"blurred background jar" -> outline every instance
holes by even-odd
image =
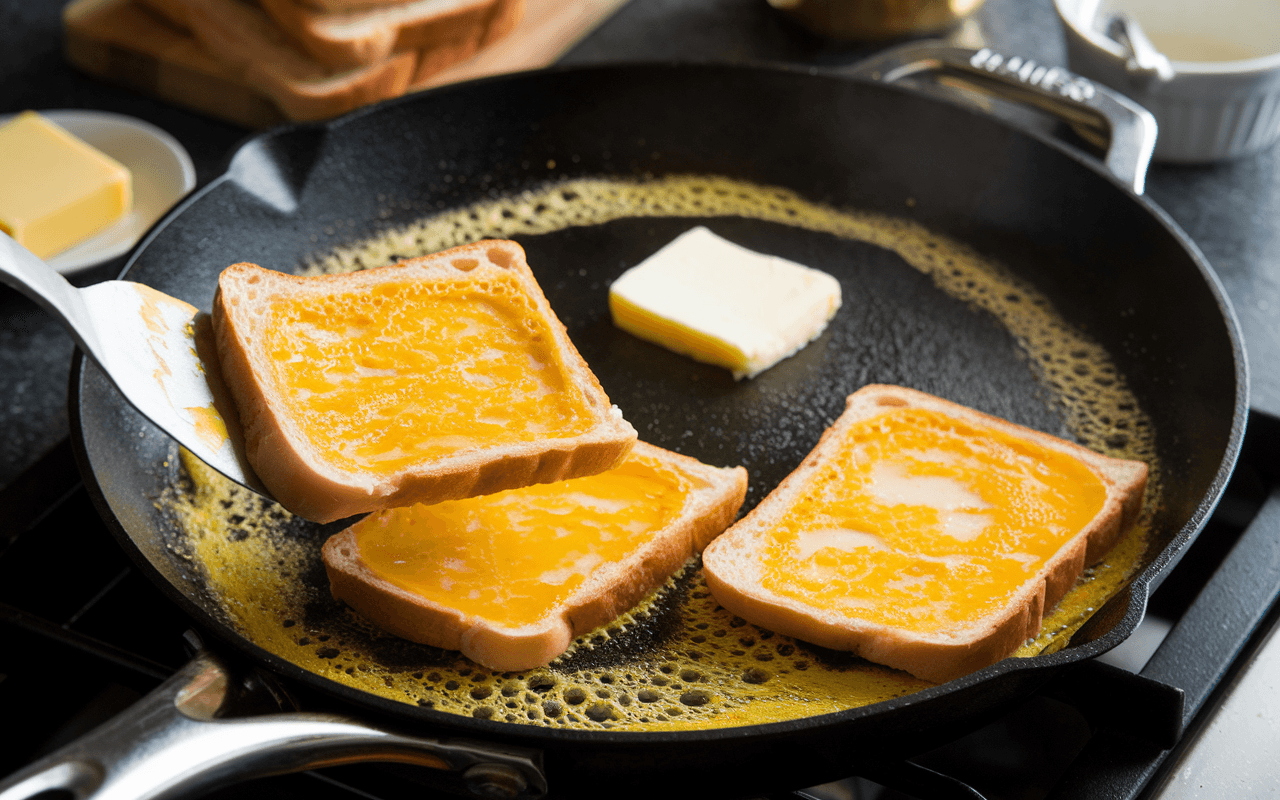
[[[937,34],[955,26],[979,8],[985,0],[767,0],[771,6],[787,15],[812,32],[828,38],[855,41],[878,41],[910,36]]]

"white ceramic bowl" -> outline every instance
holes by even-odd
[[[1280,3],[1270,0],[1054,0],[1065,27],[1069,69],[1127,95],[1151,111],[1159,125],[1155,159],[1172,162],[1205,162],[1253,154],[1273,144],[1280,135]],[[1138,69],[1131,56],[1132,51],[1104,33],[1113,14],[1120,12],[1136,20],[1158,51],[1166,57],[1173,72],[1161,76],[1152,71]]]

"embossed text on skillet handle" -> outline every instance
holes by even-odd
[[[1145,178],[1155,146],[1157,127],[1154,117],[1146,110],[1128,98],[1060,67],[1046,65],[1018,56],[1007,57],[988,48],[978,50],[956,47],[936,42],[920,42],[889,49],[857,65],[849,72],[855,76],[889,83],[917,73],[942,73],[959,80],[967,86],[1016,103],[1035,106],[1069,123],[1088,138],[1104,140],[1108,149],[1103,162],[1108,171],[1139,195],[1144,191]]]

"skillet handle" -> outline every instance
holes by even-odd
[[[986,48],[975,50],[933,42],[918,42],[887,50],[854,66],[848,75],[889,83],[918,73],[941,73],[972,88],[1021,105],[1030,105],[1047,112],[1070,124],[1085,138],[1107,147],[1104,164],[1110,173],[1138,194],[1142,194],[1157,135],[1157,124],[1152,114],[1127,97],[1061,68],[1047,66],[1017,56],[1007,57]]]
[[[473,796],[503,800],[534,800],[548,791],[535,752],[456,740],[427,739],[384,731],[338,715],[300,712],[272,713],[232,719],[222,718],[237,689],[223,665],[209,653],[201,652],[183,669],[123,713],[73,743],[0,782],[0,800],[25,800],[52,790],[97,800],[141,800],[188,797],[242,780],[360,762],[395,762],[457,772]]]

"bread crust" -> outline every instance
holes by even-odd
[[[391,58],[395,53],[420,52],[424,61],[437,64],[439,69],[465,59],[510,30],[523,12],[524,0],[417,0],[355,9],[328,11],[316,10],[301,0],[260,0],[262,7],[270,17],[316,60],[333,68],[349,68],[373,65]]]
[[[233,264],[222,273],[214,300],[212,318],[220,366],[240,416],[249,463],[276,500],[295,514],[316,522],[328,522],[380,509],[449,500],[598,473],[611,468],[623,458],[637,439],[635,430],[610,403],[602,387],[567,336],[526,263],[523,249],[513,241],[488,240],[383,267],[341,275],[304,278],[271,271],[250,263]],[[270,297],[302,293],[320,294],[364,288],[388,281],[451,279],[461,270],[480,281],[486,275],[514,275],[553,339],[553,345],[566,369],[566,378],[585,399],[592,427],[579,435],[474,449],[417,465],[386,476],[343,470],[320,459],[281,399],[275,396],[267,378],[270,365],[258,339]]]
[[[525,670],[545,665],[566,650],[574,639],[618,617],[652,592],[731,524],[744,501],[748,475],[742,467],[720,468],[638,441],[634,453],[657,459],[689,476],[693,488],[677,519],[623,561],[598,567],[557,611],[535,623],[519,627],[502,627],[427,599],[385,581],[370,570],[362,558],[352,527],[331,537],[321,549],[333,596],[385,631],[405,639],[460,652],[477,663],[498,671]]]
[[[703,558],[706,577],[711,593],[724,608],[755,624],[827,648],[853,652],[870,661],[906,671],[922,679],[942,683],[1001,661],[1039,631],[1045,611],[1057,604],[1089,565],[1101,559],[1140,515],[1148,471],[1146,464],[1104,456],[1081,446],[915,390],[894,386],[868,385],[848,397],[845,412],[824,433],[815,449],[770,495],[708,548]],[[895,407],[911,407],[935,410],[1067,453],[1089,466],[1107,488],[1104,503],[1098,514],[1020,587],[1003,611],[966,630],[926,634],[858,620],[768,592],[760,585],[753,553],[774,522],[786,513],[819,467],[839,453],[845,432],[852,424]]]
[[[189,32],[204,50],[240,82],[269,97],[287,118],[297,121],[323,120],[376,101],[403,95],[419,67],[417,52],[387,53],[385,58],[358,64],[335,65],[318,61],[303,51],[258,8],[236,0],[144,0],[147,7]]]

